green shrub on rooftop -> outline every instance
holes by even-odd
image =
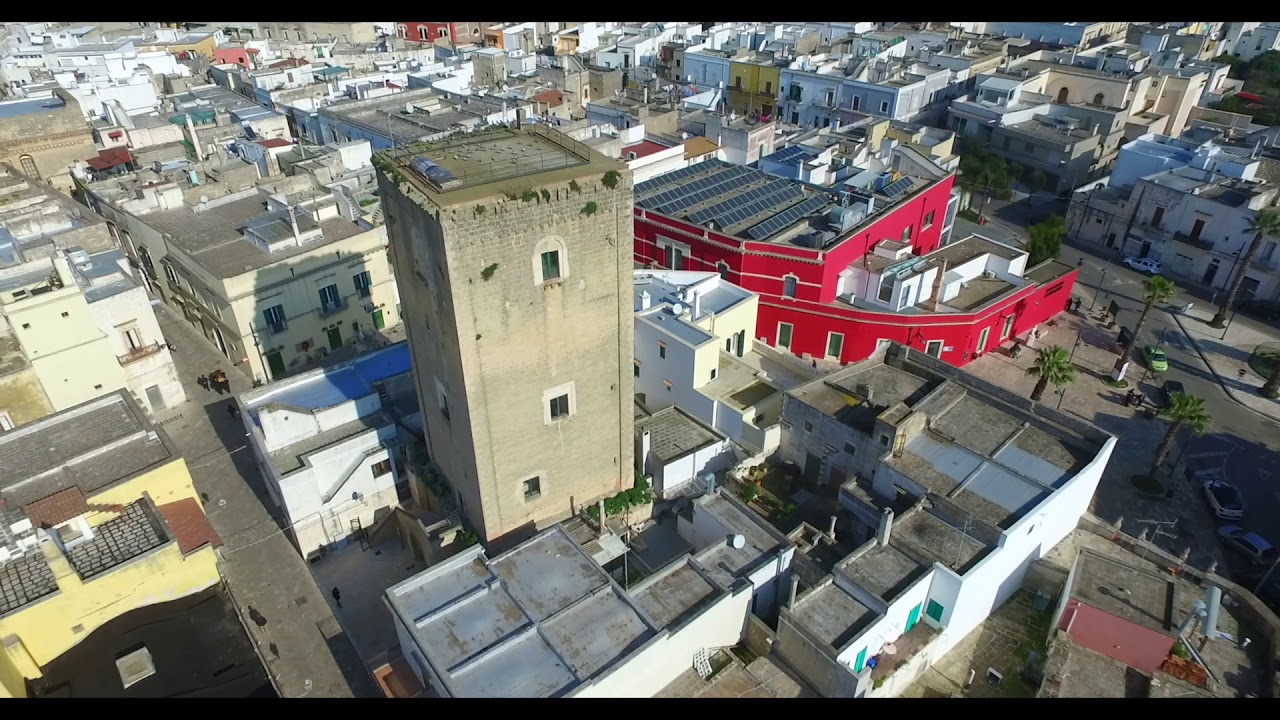
[[[612,497],[608,498],[604,501],[606,517],[624,514],[629,508],[650,503],[654,500],[650,484],[646,478],[640,474],[636,473],[634,486],[630,489],[619,493]],[[599,510],[598,505],[592,505],[586,509],[586,513],[594,521],[599,522]]]

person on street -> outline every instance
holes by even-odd
[[[332,595],[338,608],[342,609],[341,594],[338,588],[334,587],[332,590]]]
[[[233,419],[238,417],[239,413],[237,406],[233,403],[227,406],[228,413]]]
[[[202,374],[198,377],[197,381],[198,385],[207,391],[211,389],[210,381],[208,377]]]

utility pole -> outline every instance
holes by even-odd
[[[1120,239],[1121,249],[1122,253],[1126,244],[1136,218],[1138,210],[1141,205],[1141,199],[1145,194],[1146,186],[1144,185],[1139,193],[1138,199],[1135,202],[1127,224],[1124,236]]]

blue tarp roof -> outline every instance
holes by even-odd
[[[330,370],[319,376],[292,385],[262,397],[255,405],[278,403],[313,410],[319,410],[370,395],[374,393],[373,383],[411,371],[410,351],[407,343],[402,343]]]
[[[313,74],[317,76],[324,77],[348,72],[347,68],[340,66],[330,66],[316,70]]]

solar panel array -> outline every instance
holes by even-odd
[[[635,195],[640,195],[671,183],[706,171],[715,165],[708,163],[700,163],[667,173],[638,184],[634,188]]]
[[[729,168],[705,177],[700,178],[673,189],[644,200],[642,206],[668,215],[672,215],[695,205],[712,200],[722,194],[728,189],[741,184],[743,179],[759,172],[751,169],[739,166]]]
[[[791,226],[803,218],[832,202],[831,198],[825,194],[820,194],[809,198],[791,207],[769,219],[748,229],[745,234],[751,239],[759,241],[764,240],[781,231]]]
[[[745,220],[757,213],[787,202],[794,202],[803,198],[803,190],[787,180],[775,180],[764,185],[733,196],[688,216],[691,223],[701,225],[711,220],[716,220],[718,227],[724,228]],[[750,207],[751,212],[744,212]]]
[[[437,185],[442,187],[456,179],[454,175],[439,165],[421,156],[414,158],[410,163],[410,167],[414,172]]]
[[[797,145],[785,148],[774,153],[766,158],[771,161],[781,163],[787,163],[801,157],[811,156],[814,154],[812,150],[806,147]]]
[[[908,177],[904,177],[887,185],[882,189],[882,193],[889,198],[894,198],[911,189],[914,183],[912,179]]]

